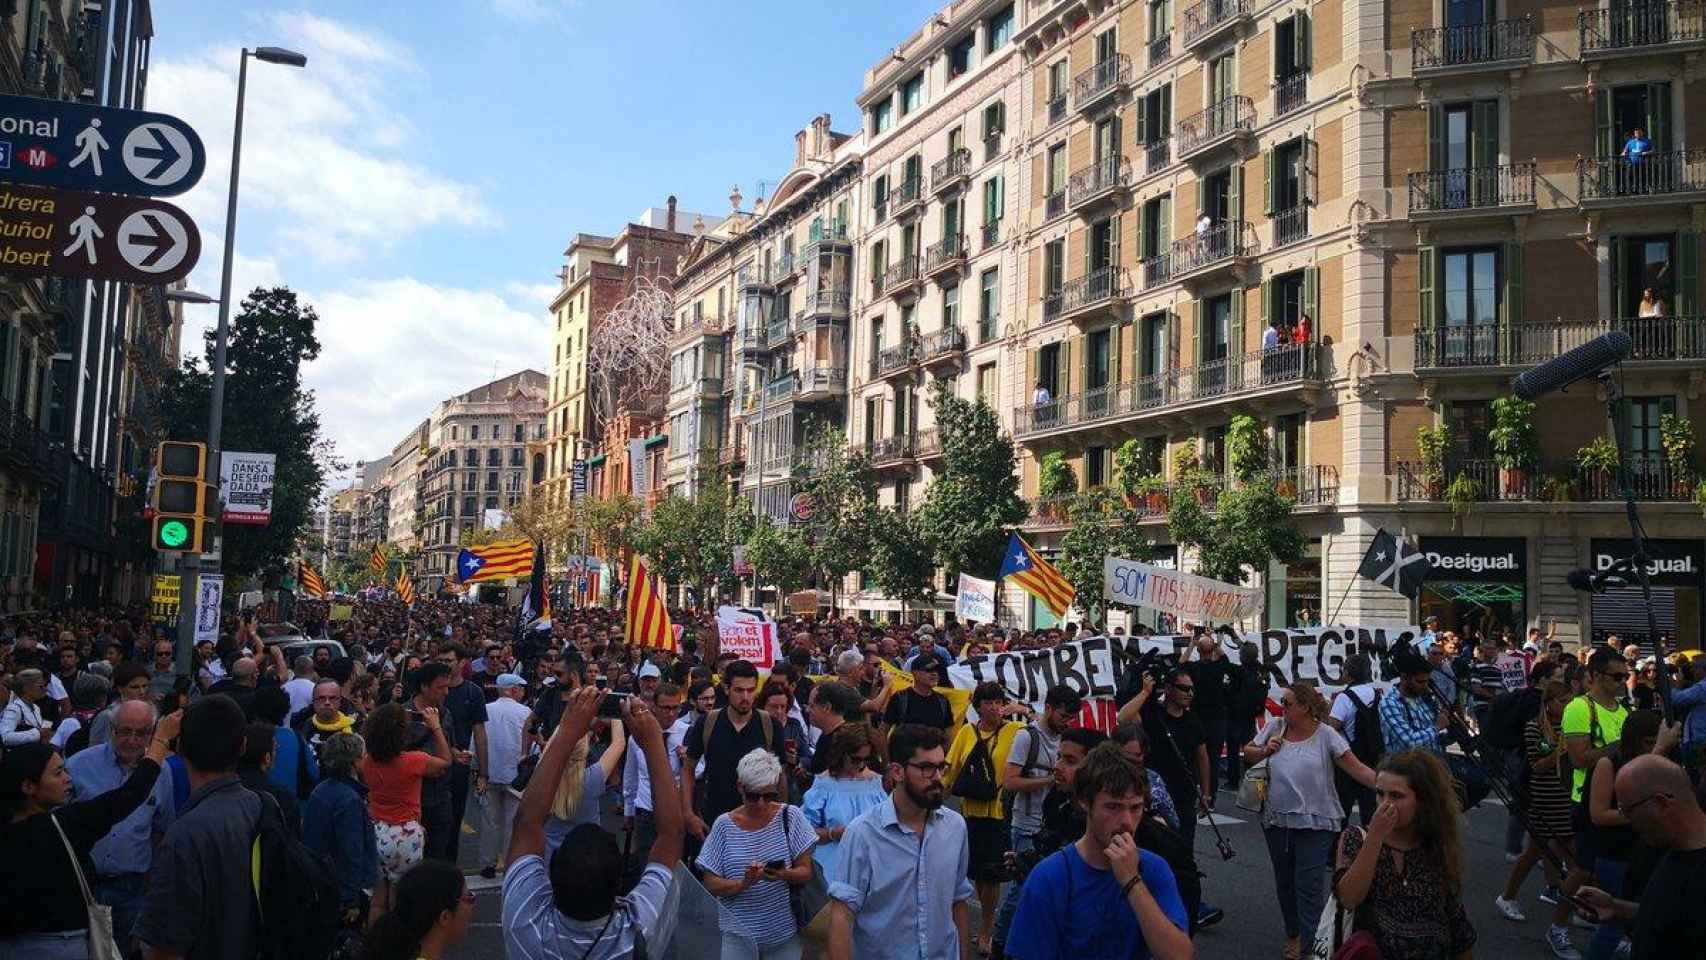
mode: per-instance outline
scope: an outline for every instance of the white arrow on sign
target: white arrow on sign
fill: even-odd
[[[194,151],[189,139],[178,129],[163,123],[149,122],[134,128],[126,137],[122,146],[122,157],[128,171],[140,181],[154,187],[169,187],[184,179],[193,165]]]
[[[117,247],[124,260],[136,269],[148,273],[164,274],[171,271],[183,261],[190,249],[188,228],[175,214],[167,210],[155,208],[141,210],[132,214],[121,223],[117,236]]]

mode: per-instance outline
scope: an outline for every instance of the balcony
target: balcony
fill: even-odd
[[[1146,176],[1159,173],[1172,164],[1170,136],[1164,136],[1160,139],[1141,144],[1144,155],[1145,171]]]
[[[773,349],[782,349],[789,345],[791,339],[790,324],[789,318],[785,316],[775,316],[768,321],[766,335],[768,342]]]
[[[962,328],[955,326],[938,330],[923,336],[918,340],[915,355],[918,361],[928,367],[943,364],[957,364],[963,356],[966,346],[966,339]]]
[[[914,449],[917,459],[921,461],[929,461],[941,459],[943,453],[940,435],[936,427],[918,432],[915,438]]]
[[[1577,13],[1581,56],[1585,60],[1659,52],[1698,46],[1706,39],[1706,4],[1698,0],[1647,0],[1647,2],[1614,3],[1610,9],[1587,10]]]
[[[1273,237],[1272,248],[1279,248],[1296,243],[1308,238],[1309,234],[1308,207],[1301,204],[1290,209],[1276,212],[1272,217]]]
[[[1124,303],[1131,293],[1125,268],[1117,266],[1104,266],[1064,285],[1059,292],[1044,299],[1045,319],[1088,320]]]
[[[1579,203],[1584,209],[1670,202],[1682,198],[1698,200],[1698,195],[1706,191],[1706,149],[1698,148],[1646,154],[1637,160],[1613,157],[1580,160],[1578,173]]]
[[[1109,203],[1116,201],[1128,191],[1132,178],[1130,165],[1123,155],[1114,154],[1105,157],[1086,168],[1079,170],[1069,178],[1067,189],[1068,204],[1073,210],[1082,214],[1092,213]]]
[[[1132,66],[1130,57],[1122,53],[1118,53],[1099,62],[1076,77],[1073,86],[1073,102],[1075,110],[1082,113],[1113,103],[1119,93],[1130,86],[1132,75]]]
[[[1155,256],[1144,259],[1140,265],[1142,276],[1143,288],[1147,290],[1170,282],[1173,274],[1172,265],[1172,256],[1170,252],[1164,252]]]
[[[671,388],[672,399],[679,399],[689,397],[698,397],[704,399],[716,399],[721,396],[724,383],[722,377],[698,377]]]
[[[827,221],[814,221],[809,228],[807,246],[825,242],[844,242],[849,240],[848,222],[841,219],[831,219]]]
[[[1185,160],[1206,156],[1217,148],[1238,143],[1251,137],[1255,126],[1255,112],[1251,99],[1240,94],[1223,99],[1181,121],[1177,127],[1178,159]]]
[[[916,362],[916,343],[909,337],[900,344],[879,350],[871,365],[871,379],[884,379],[909,373]]]
[[[1307,87],[1308,73],[1298,73],[1287,79],[1276,81],[1272,88],[1275,117],[1282,117],[1302,108],[1307,102]]]
[[[824,287],[803,292],[801,317],[828,317],[845,319],[848,315],[850,307],[850,290],[843,288]]]
[[[957,278],[967,264],[968,246],[965,234],[957,233],[945,237],[925,250],[925,274],[932,279]]]
[[[1067,191],[1063,188],[1046,195],[1044,199],[1045,213],[1045,221],[1051,221],[1063,215],[1067,208]]]
[[[821,367],[808,369],[799,372],[799,386],[796,392],[796,399],[803,402],[836,401],[845,395],[848,383],[848,373],[844,367]]]
[[[798,390],[798,380],[793,373],[789,373],[768,382],[764,386],[764,398],[767,404],[776,404],[792,399]]]
[[[1629,334],[1634,344],[1626,364],[1661,364],[1678,361],[1698,363],[1706,360],[1706,316],[1673,316],[1665,317],[1540,321],[1462,325],[1422,330],[1415,332],[1415,367],[1418,372],[1499,372],[1511,367],[1541,364],[1614,329]]]
[[[745,457],[743,439],[738,435],[731,440],[725,442],[717,449],[717,462],[723,466],[735,466],[744,463]]]
[[[867,450],[873,466],[880,469],[885,468],[903,466],[912,462],[915,456],[913,436],[892,436],[878,439],[868,445]]]
[[[902,181],[889,196],[889,206],[893,216],[897,221],[922,211],[925,205],[925,197],[922,177],[914,177]]]
[[[1252,21],[1252,0],[1203,0],[1182,11],[1183,28],[1182,32],[1183,48],[1187,51],[1199,50],[1235,30],[1238,26]]]
[[[1396,461],[1389,479],[1394,501],[1446,503],[1448,491],[1476,503],[1517,502],[1544,502],[1621,503],[1625,498],[1615,472],[1584,468],[1573,461],[1543,461],[1529,469],[1506,469],[1489,459],[1462,459],[1449,462],[1430,480],[1426,464],[1418,461]],[[1692,503],[1698,478],[1693,470],[1678,471],[1662,457],[1632,456],[1629,463],[1630,487],[1638,503]]]
[[[1449,27],[1412,29],[1412,75],[1422,77],[1487,70],[1506,70],[1534,62],[1535,42],[1531,16],[1518,19]]]
[[[1047,104],[1047,124],[1052,125],[1064,119],[1067,113],[1067,96],[1063,92],[1048,99]]]
[[[1154,69],[1168,62],[1174,55],[1171,32],[1153,39],[1147,44],[1147,64],[1149,69]]]
[[[1203,232],[1173,242],[1171,252],[1173,279],[1201,279],[1244,265],[1256,252],[1254,227],[1246,221],[1236,220],[1222,222]]]
[[[774,287],[775,279],[769,266],[750,265],[742,268],[738,273],[737,278],[738,286],[743,289],[769,290]]]
[[[738,332],[735,338],[737,350],[742,354],[754,357],[768,354],[770,347],[767,330],[763,328],[745,328]]]
[[[961,188],[968,182],[972,165],[972,155],[969,149],[961,147],[942,160],[932,165],[931,173],[932,192],[940,194]]]
[[[984,225],[982,229],[982,239],[983,249],[988,250],[998,245],[1001,240],[1001,232],[1000,221]]]
[[[1238,356],[1175,369],[1058,398],[1048,403],[1015,407],[1015,435],[1025,440],[1097,426],[1126,423],[1225,400],[1318,391],[1321,387],[1320,353],[1318,344],[1288,344],[1262,351],[1252,351]]]
[[[1469,219],[1493,213],[1501,216],[1535,207],[1536,170],[1533,161],[1503,165],[1414,172],[1407,174],[1410,219]]]
[[[903,258],[887,269],[883,276],[881,293],[898,299],[915,299],[921,292],[923,277],[920,258],[914,255]]]

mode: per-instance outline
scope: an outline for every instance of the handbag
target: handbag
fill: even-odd
[[[827,940],[830,912],[827,908],[830,901],[827,881],[820,863],[814,858],[811,865],[813,873],[807,883],[797,886],[789,884],[789,906],[801,937],[817,944],[827,944]],[[792,848],[789,827],[789,807],[784,804],[781,816],[783,823],[785,842],[790,852]]]
[[[88,947],[91,960],[122,960],[123,955],[115,940],[111,907],[96,902],[80,865],[80,860],[55,816],[49,815],[70,859],[84,898],[88,920]]]
[[[1269,758],[1265,758],[1245,770],[1238,789],[1236,804],[1239,808],[1259,814],[1264,812],[1270,783]],[[1284,737],[1284,724],[1283,719],[1274,737]]]

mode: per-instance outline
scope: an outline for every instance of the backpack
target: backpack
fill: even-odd
[[[987,741],[972,727],[975,744],[969,753],[964,765],[954,783],[952,794],[963,799],[981,802],[993,801],[999,794],[999,787],[994,774],[993,761]]]
[[[1379,764],[1384,748],[1384,739],[1378,708],[1382,693],[1377,689],[1372,701],[1365,705],[1350,688],[1346,688],[1345,695],[1352,704],[1355,721],[1355,732],[1350,744],[1354,757],[1371,768]]]
[[[1028,733],[1028,746],[1024,762],[1021,766],[1020,777],[1028,777],[1032,769],[1036,767],[1040,755],[1041,735],[1035,724],[1027,724],[1023,730]],[[1003,796],[1003,817],[1010,823],[1014,813],[1014,806],[1021,794],[1017,791],[1007,791]]]
[[[267,793],[251,791],[262,801],[262,810],[251,846],[251,878],[260,920],[260,960],[321,960],[331,955],[343,926],[339,884],[331,859],[310,849],[288,829],[276,801]]]
[[[723,712],[723,708],[717,708],[707,712],[703,721],[702,746],[701,756],[708,753],[716,723]],[[765,749],[773,753],[777,751],[774,745],[774,729],[770,715],[761,710],[754,710],[761,725],[764,739]]]
[[[1482,737],[1492,746],[1507,750],[1520,750],[1523,746],[1523,732],[1528,721],[1537,717],[1541,706],[1541,694],[1538,689],[1530,687],[1501,693],[1491,701],[1486,714],[1486,721],[1481,730]]]
[[[307,800],[315,785],[307,763],[309,747],[308,743],[299,731],[285,727],[296,738],[297,748],[296,794],[299,800]]]

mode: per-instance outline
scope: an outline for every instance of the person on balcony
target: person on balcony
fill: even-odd
[[[1663,317],[1666,315],[1663,300],[1657,297],[1654,290],[1650,287],[1644,289],[1642,299],[1639,305],[1637,314],[1639,318]]]
[[[1306,313],[1300,313],[1299,319],[1292,331],[1292,343],[1298,346],[1305,346],[1311,343],[1312,333],[1312,324],[1310,316]]]
[[[1283,339],[1281,330],[1282,318],[1274,317],[1263,334],[1262,345],[1262,374],[1264,383],[1272,383],[1279,379],[1282,372],[1278,369],[1281,359],[1278,352]]]
[[[1623,161],[1622,171],[1624,180],[1623,194],[1647,192],[1651,185],[1649,181],[1653,175],[1650,165],[1643,162],[1645,156],[1653,151],[1653,145],[1642,127],[1637,127],[1632,130],[1624,144],[1619,158]]]

